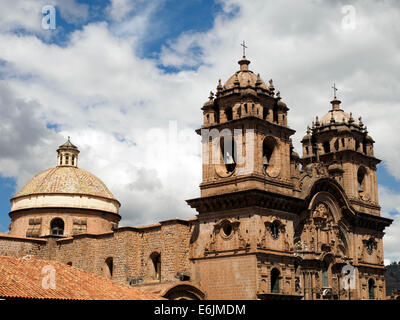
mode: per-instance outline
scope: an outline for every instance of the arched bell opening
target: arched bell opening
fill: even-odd
[[[357,175],[357,180],[358,192],[361,193],[365,192],[367,188],[366,187],[366,179],[367,171],[365,167],[362,166],[358,168]]]
[[[220,139],[220,147],[222,159],[225,166],[226,170],[227,173],[231,173],[236,169],[237,149],[236,144],[233,137],[230,135],[225,135],[227,136],[222,136]]]
[[[279,159],[278,154],[278,143],[273,137],[269,136],[263,140],[262,151],[262,159],[263,169],[265,173],[272,177],[274,177],[278,176],[279,172],[280,172],[278,162]]]

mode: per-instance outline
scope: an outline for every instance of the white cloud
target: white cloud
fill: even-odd
[[[26,153],[9,158],[2,156],[0,171],[17,177],[19,186],[36,172],[55,164],[55,150],[61,136],[70,135],[81,150],[80,166],[90,170],[104,180],[122,204],[123,224],[141,224],[174,217],[191,217],[196,213],[185,204],[184,199],[198,196],[201,176],[200,143],[193,130],[201,125],[202,119],[201,107],[210,90],[215,90],[219,77],[225,82],[238,68],[236,62],[241,56],[240,44],[244,39],[248,46],[247,55],[253,63],[249,66],[265,80],[274,79],[276,87],[289,107],[289,125],[297,130],[293,141],[298,150],[306,128],[317,114],[320,118],[329,110],[333,83],[337,84],[343,109],[357,117],[361,115],[376,143],[376,156],[385,160],[391,173],[400,179],[400,170],[397,165],[400,149],[400,141],[397,137],[397,125],[400,121],[398,91],[400,59],[398,52],[400,41],[399,19],[400,11],[397,2],[352,1],[356,9],[357,25],[356,30],[342,30],[342,2],[310,1],[222,1],[224,12],[216,16],[213,28],[205,33],[185,33],[164,45],[159,60],[139,58],[140,44],[158,30],[151,19],[158,6],[131,1],[113,0],[107,11],[114,22],[88,24],[81,30],[73,33],[69,42],[63,47],[45,44],[33,36],[19,36],[9,33],[0,33],[0,60],[7,62],[0,66],[14,101],[27,105],[34,104],[35,116],[32,121],[40,137],[35,142],[36,152],[47,155],[38,159],[34,166],[30,165]],[[4,7],[0,0],[0,9],[9,10],[10,17],[1,14],[0,25],[2,31],[12,30],[18,23],[27,27],[34,25],[35,18],[28,15],[25,22],[16,8]],[[189,140],[178,145],[179,149],[165,148],[171,141],[165,137],[170,120],[177,120],[179,130],[192,130]],[[385,240],[385,257],[390,260],[400,256],[395,244],[399,242],[399,223],[397,217]],[[160,63],[171,66],[200,66],[197,70],[166,74],[156,66]],[[386,190],[381,195],[381,203],[386,207],[394,206],[398,198]],[[44,128],[46,122],[59,124],[60,135]],[[152,128],[164,131],[160,141],[151,136]],[[69,12],[79,20],[86,19],[77,8]],[[10,122],[26,121],[15,116]],[[176,161],[172,161],[172,155],[177,154]],[[231,14],[239,7],[237,15]]]

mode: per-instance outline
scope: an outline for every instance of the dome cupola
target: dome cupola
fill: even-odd
[[[77,167],[78,157],[78,155],[80,152],[76,146],[71,143],[70,138],[68,136],[68,140],[62,145],[57,149],[58,157],[58,166],[70,166]]]

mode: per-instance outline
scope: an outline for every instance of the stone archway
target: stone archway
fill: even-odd
[[[204,300],[205,298],[205,294],[201,289],[196,286],[192,284],[178,284],[166,289],[162,295],[162,297],[166,298],[170,300]]]

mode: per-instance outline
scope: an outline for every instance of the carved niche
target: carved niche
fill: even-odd
[[[219,252],[226,251],[247,250],[250,246],[250,242],[242,236],[240,228],[240,221],[233,219],[221,219],[214,225],[213,230],[210,235],[210,238],[206,244],[204,254],[206,255]]]

